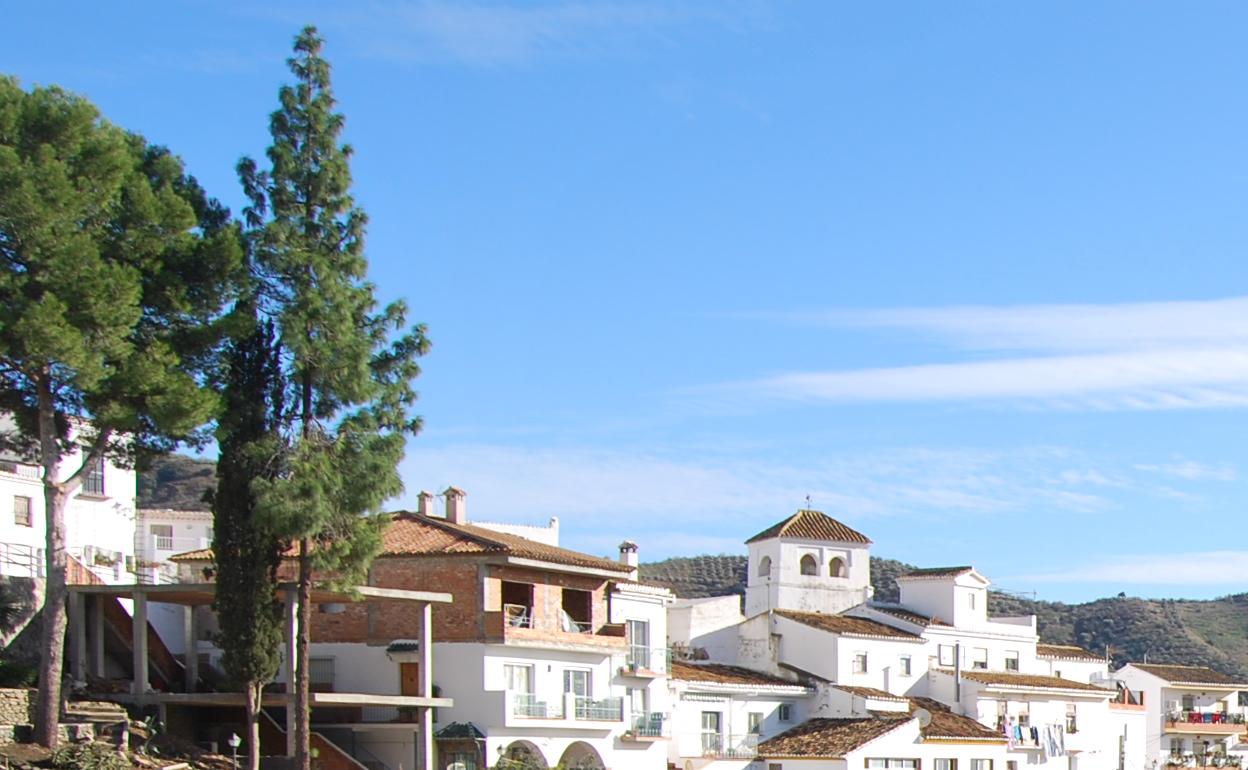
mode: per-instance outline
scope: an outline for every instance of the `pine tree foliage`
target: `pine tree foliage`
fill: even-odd
[[[296,693],[296,743],[300,767],[308,769],[308,642],[311,576],[343,587],[360,583],[380,545],[381,519],[364,515],[377,512],[384,501],[402,491],[397,469],[408,438],[419,430],[419,419],[409,414],[416,397],[410,382],[420,373],[416,361],[428,348],[424,326],[406,327],[406,307],[399,301],[378,309],[374,287],[368,280],[363,238],[367,217],[350,196],[350,147],[339,142],[345,119],[336,111],[328,62],[321,57],[322,38],[309,26],[295,39],[294,56],[287,61],[296,82],[279,89],[280,108],[271,115],[267,170],[248,158],[239,163],[239,175],[251,204],[244,214],[261,284],[259,308],[277,323],[291,411],[288,432],[292,448],[285,474],[271,481],[258,480],[255,486],[259,507],[275,529],[297,544],[299,555],[299,627]]]
[[[201,386],[202,366],[211,358],[225,303],[241,260],[238,237],[227,210],[207,196],[174,155],[104,121],[91,103],[54,87],[23,90],[14,79],[0,77],[0,410],[10,418],[0,442],[41,466],[47,522],[47,577],[40,693],[35,738],[49,747],[56,742],[66,616],[64,505],[81,486],[90,467],[104,458],[131,465],[149,451],[167,451],[182,441],[195,439],[216,408],[216,395]]]

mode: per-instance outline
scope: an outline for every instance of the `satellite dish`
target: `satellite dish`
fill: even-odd
[[[917,708],[912,712],[913,717],[917,719],[921,728],[927,727],[930,723],[932,718],[931,714],[928,710],[921,708]]]

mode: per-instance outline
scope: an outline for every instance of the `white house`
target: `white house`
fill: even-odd
[[[1142,663],[1128,663],[1113,674],[1128,692],[1135,694],[1146,710],[1146,746],[1148,766],[1221,767],[1229,764],[1242,765],[1248,746],[1243,746],[1248,710],[1241,703],[1241,691],[1248,690],[1248,684],[1205,667]]]

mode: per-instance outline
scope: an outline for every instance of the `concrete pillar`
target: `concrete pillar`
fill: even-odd
[[[87,659],[87,644],[85,606],[85,597],[79,591],[71,591],[69,595],[68,610],[70,630],[71,661],[70,659],[71,676],[74,682],[85,682],[85,678]]]
[[[285,610],[285,629],[284,634],[285,644],[286,708],[286,735],[287,757],[294,757],[296,752],[295,725],[295,680],[297,656],[297,624],[298,616],[296,591],[287,591]]]
[[[185,608],[184,623],[185,666],[184,670],[185,684],[185,692],[192,693],[196,691],[199,671],[199,657],[197,649],[198,625],[198,606],[188,604]]]
[[[146,593],[141,591],[133,593],[134,610],[133,614],[132,635],[133,667],[134,675],[133,684],[134,692],[141,706],[145,702],[148,686],[147,601]]]
[[[91,625],[90,642],[89,671],[94,677],[105,677],[105,635],[104,604],[109,598],[98,594],[92,597],[90,603],[90,621]]]
[[[427,698],[432,697],[432,659],[431,604],[424,601],[419,608],[421,619],[419,626],[419,651],[420,655],[419,674],[419,683],[420,695]],[[433,770],[434,764],[432,717],[432,709],[425,707],[418,711],[420,723],[418,743],[419,770]]]

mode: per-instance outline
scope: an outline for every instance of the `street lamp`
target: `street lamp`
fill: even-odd
[[[236,733],[232,733],[227,740],[227,743],[230,747],[232,751],[232,760],[234,770],[238,769],[237,757],[238,749],[241,744],[241,738]]]

